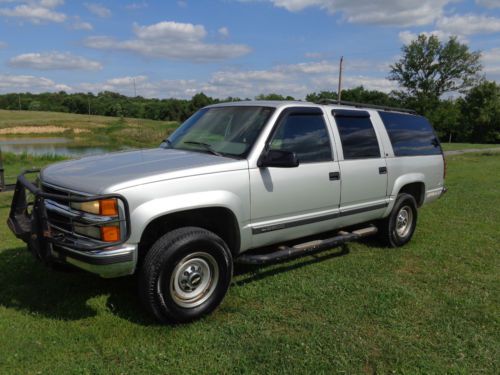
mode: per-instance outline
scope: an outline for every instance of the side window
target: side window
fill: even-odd
[[[385,126],[392,144],[395,156],[433,155],[442,153],[438,140],[429,122],[424,117],[420,116],[397,113],[380,111],[379,114]]]
[[[381,157],[378,141],[368,113],[363,111],[337,110],[334,114],[341,141],[345,160],[356,159],[377,158]]]
[[[270,144],[270,149],[296,152],[299,162],[304,163],[331,161],[332,157],[330,141],[325,122],[322,115],[318,114],[295,114],[291,113],[278,126]]]

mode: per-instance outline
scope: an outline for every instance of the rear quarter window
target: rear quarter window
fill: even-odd
[[[431,125],[426,118],[421,116],[398,113],[380,111],[379,114],[385,126],[392,144],[395,156],[435,155],[441,154],[442,152],[438,139]]]
[[[341,141],[345,160],[376,158],[380,158],[381,155],[378,142],[377,137],[370,119],[369,113],[365,111],[341,110],[332,111],[335,118]]]

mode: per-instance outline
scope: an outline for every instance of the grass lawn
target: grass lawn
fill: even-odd
[[[233,283],[223,304],[213,315],[190,325],[161,326],[145,315],[138,303],[134,278],[104,280],[86,273],[63,273],[49,270],[34,261],[21,242],[12,236],[5,224],[12,193],[0,193],[0,374],[83,374],[106,373],[114,374],[287,373],[349,374],[368,373],[428,374],[432,373],[489,374],[499,373],[500,343],[499,245],[500,241],[500,154],[460,154],[448,158],[448,192],[444,198],[420,211],[419,222],[415,236],[410,244],[400,249],[383,249],[374,241],[350,244],[345,255],[336,250],[279,265],[255,268],[237,268]],[[41,165],[51,160],[22,160],[8,165],[8,174],[20,164]]]
[[[500,144],[484,144],[462,143],[448,143],[442,142],[441,145],[442,146],[444,151],[464,150],[469,149],[478,149],[495,148],[500,147]]]
[[[96,116],[50,112],[0,110],[0,137],[38,136],[65,137],[72,139],[75,146],[117,146],[140,147],[155,146],[178,126],[178,122],[166,121],[158,121],[143,119]]]

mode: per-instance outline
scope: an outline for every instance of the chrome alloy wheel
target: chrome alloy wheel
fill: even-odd
[[[203,252],[195,252],[183,258],[177,265],[173,271],[170,281],[170,291],[174,302],[181,307],[186,308],[193,308],[200,305],[208,299],[213,293],[216,288],[219,277],[219,267],[214,257],[207,253]]]
[[[396,231],[399,237],[403,237],[407,236],[411,229],[413,222],[413,213],[412,209],[408,206],[403,206],[399,211],[397,215],[396,222]]]

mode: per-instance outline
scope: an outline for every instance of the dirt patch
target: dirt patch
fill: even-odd
[[[62,133],[69,129],[58,126],[17,126],[19,127],[4,128],[0,130],[0,134],[4,135],[13,134],[47,134]]]
[[[91,131],[88,129],[74,128],[76,129],[73,129],[74,134],[88,133]]]
[[[51,126],[21,126],[5,128],[0,129],[0,135],[17,135],[21,134],[25,135],[38,134],[54,134],[63,133],[69,130],[72,130],[74,134],[90,133],[90,129],[78,128],[69,128],[58,126],[49,125]]]

